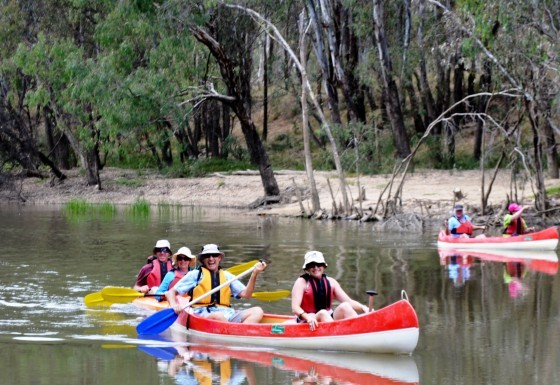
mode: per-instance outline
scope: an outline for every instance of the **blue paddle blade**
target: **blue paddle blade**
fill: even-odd
[[[138,346],[138,349],[150,355],[162,360],[169,361],[175,358],[177,354],[176,350],[171,347],[160,347],[142,346]]]
[[[157,312],[152,315],[137,325],[136,329],[138,334],[142,335],[149,334],[159,334],[165,330],[174,323],[178,316],[172,308],[168,308]]]

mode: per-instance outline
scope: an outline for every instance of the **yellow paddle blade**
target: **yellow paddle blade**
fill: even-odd
[[[288,290],[278,290],[280,291],[262,292],[254,292],[252,295],[253,298],[263,301],[267,301],[269,302],[279,300],[283,298],[287,297],[292,293]]]
[[[246,271],[251,268],[257,263],[260,262],[257,260],[253,260],[248,262],[233,266],[226,270],[236,276]]]
[[[102,292],[95,292],[89,294],[84,297],[84,302],[87,307],[107,306],[111,306],[111,302],[106,301],[103,297],[101,293]]]
[[[109,286],[102,289],[101,294],[104,300],[114,303],[127,303],[132,302],[136,298],[145,296],[144,294],[133,289],[124,287],[113,287]]]

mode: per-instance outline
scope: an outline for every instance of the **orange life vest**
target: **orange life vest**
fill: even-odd
[[[473,227],[471,222],[466,219],[465,220],[464,222],[458,221],[460,222],[460,226],[456,228],[456,234],[465,234],[469,235],[469,236],[473,234]]]
[[[525,233],[525,224],[522,218],[517,218],[519,219],[511,220],[511,221],[508,227],[506,228],[505,233],[506,234],[512,235],[517,234],[515,235],[520,235]]]
[[[191,297],[195,299],[227,281],[224,270],[220,268],[218,272],[219,276],[213,276],[209,270],[201,266],[199,275],[200,280],[198,284],[192,291]],[[219,291],[202,299],[195,304],[191,305],[194,307],[199,307],[213,305],[224,306],[229,307],[230,305],[231,290],[228,284]],[[200,279],[201,274],[203,279]]]

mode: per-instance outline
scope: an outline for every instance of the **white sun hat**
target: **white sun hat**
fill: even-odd
[[[312,262],[325,264],[323,265],[328,266],[325,260],[322,252],[316,251],[310,251],[305,254],[304,259],[304,263],[302,268],[305,269],[307,265],[308,264]]]
[[[168,240],[159,240],[156,242],[156,246],[155,244],[154,249],[163,248],[168,248],[170,251],[171,249],[171,248],[170,244]]]
[[[193,254],[192,256],[191,250],[187,247],[181,247],[173,256],[175,257],[179,255],[183,255],[191,259],[196,257]]]
[[[212,254],[219,254],[223,256],[224,256],[224,253],[218,249],[220,248],[215,244],[207,244],[205,245],[204,245],[202,250],[199,254],[199,255]]]

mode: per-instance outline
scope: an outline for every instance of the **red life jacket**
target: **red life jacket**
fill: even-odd
[[[300,276],[305,279],[307,283],[302,298],[301,308],[308,313],[316,313],[322,309],[331,310],[332,306],[332,300],[334,292],[325,273],[319,281],[311,277],[307,274]],[[324,289],[320,291],[320,285]]]
[[[460,226],[456,228],[456,234],[465,234],[469,235],[469,236],[473,234],[473,227],[471,222],[465,219],[465,221],[464,222],[458,221],[460,222]]]
[[[506,229],[505,234],[514,235],[514,234],[519,235],[524,234],[525,232],[525,227],[522,218],[517,218],[519,219],[512,220],[509,225]]]
[[[161,283],[163,279],[164,275],[161,270],[159,260],[155,259],[157,260],[151,261],[153,266],[151,271],[147,278],[147,283],[148,287],[152,287],[159,286]],[[167,264],[167,271],[171,271],[172,267],[172,263],[168,259]]]
[[[176,285],[179,280],[183,277],[184,277],[185,273],[178,269],[174,269],[174,278],[171,283],[170,282],[169,289],[170,289]]]

